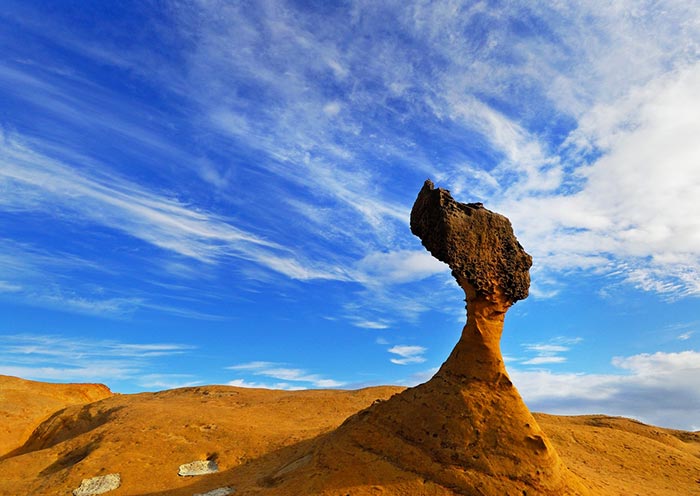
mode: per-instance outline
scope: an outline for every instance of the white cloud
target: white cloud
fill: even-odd
[[[404,365],[422,363],[426,361],[426,359],[423,355],[428,350],[425,347],[413,345],[396,345],[388,349],[388,352],[399,356],[401,358],[391,358],[390,361],[395,364],[400,365]]]
[[[116,380],[129,380],[137,382],[151,374],[153,369],[158,367],[158,360],[164,357],[183,354],[193,350],[193,346],[174,343],[126,343],[114,340],[103,340],[87,338],[72,338],[50,335],[9,334],[3,335],[0,345],[0,374],[12,375],[30,379],[43,380],[104,382],[108,384]]]
[[[310,191],[316,199],[331,200],[339,217],[349,216],[356,225],[343,224],[354,232],[358,226],[370,231],[366,234],[383,236],[396,228],[387,224],[397,220],[404,221],[409,217],[405,205],[386,199],[373,184],[375,178],[380,179],[379,171],[358,167],[355,152],[375,145],[356,140],[363,131],[363,123],[357,120],[357,111],[367,107],[372,98],[362,86],[357,87],[357,98],[367,100],[359,107],[348,92],[359,75],[355,71],[363,66],[352,55],[336,44],[337,36],[346,34],[342,28],[315,21],[313,13],[305,17],[293,9],[271,9],[261,5],[250,9],[231,4],[217,7],[202,5],[195,9],[173,10],[184,32],[197,31],[197,40],[188,56],[190,85],[205,89],[191,94],[214,130],[229,139],[239,140],[259,151],[255,165],[274,177]],[[232,96],[237,92],[229,90],[241,84],[260,87],[259,100],[252,107],[250,101]],[[232,41],[238,46],[267,46],[265,58],[254,50],[230,50]],[[329,100],[327,88],[338,84],[340,94]],[[265,29],[251,29],[253,16]],[[355,112],[344,112],[349,103],[355,108]]]
[[[602,152],[602,156],[576,173],[582,182],[580,190],[572,194],[560,194],[504,200],[502,207],[514,224],[524,245],[531,250],[540,265],[555,269],[573,269],[618,271],[621,279],[643,290],[672,295],[700,294],[700,203],[696,198],[700,185],[700,151],[693,137],[700,135],[700,124],[694,117],[700,110],[700,63],[662,76],[638,88],[621,101],[594,108],[581,118],[579,128],[572,134],[579,143],[584,137]]]
[[[524,346],[527,351],[533,351],[544,354],[551,354],[568,351],[570,348],[566,346],[559,345],[553,344],[525,344]]]
[[[227,369],[234,370],[255,371],[272,367],[276,366],[276,362],[256,361],[251,362],[230,366],[226,367]]]
[[[0,293],[13,293],[22,291],[22,286],[5,281],[0,280]]]
[[[341,106],[339,102],[335,101],[334,102],[330,102],[323,107],[323,111],[329,116],[332,117],[337,115],[341,110]]]
[[[515,181],[511,178],[505,194],[518,197],[530,193],[539,193],[543,191],[553,191],[561,185],[563,175],[557,159],[549,156],[543,149],[543,144],[514,121],[475,98],[466,98],[462,95],[454,97],[452,105],[453,119],[463,121],[468,126],[477,130],[490,141],[492,146],[506,155],[496,170],[499,176],[518,174],[523,175]],[[478,183],[488,188],[501,184],[508,185],[506,181],[500,182],[493,174],[472,172],[471,176]]]
[[[378,321],[371,321],[364,320],[360,321],[353,322],[353,325],[357,327],[369,329],[386,329],[390,327],[386,322]]]
[[[400,250],[389,252],[374,252],[367,254],[356,266],[362,275],[358,278],[370,285],[374,282],[380,284],[397,284],[421,280],[436,274],[449,272],[449,267],[435,258],[425,250],[418,251],[406,250]]]
[[[59,291],[57,292],[50,292],[29,294],[28,297],[30,304],[36,304],[41,306],[90,315],[121,317],[130,315],[137,309],[143,306],[143,300],[139,298],[108,298],[104,299],[72,295],[67,295]]]
[[[111,360],[105,362],[96,361],[88,365],[68,365],[61,367],[31,366],[8,365],[6,364],[0,365],[0,374],[14,376],[32,380],[37,380],[69,382],[100,382],[108,385],[112,381],[136,378],[141,369],[130,364]]]
[[[25,305],[42,307],[61,311],[114,319],[129,319],[139,310],[152,310],[191,319],[208,320],[221,320],[221,316],[191,309],[182,304],[170,305],[153,301],[157,298],[153,292],[143,293],[131,286],[125,289],[110,287],[107,281],[116,274],[122,274],[122,270],[108,264],[64,252],[45,245],[36,246],[25,243],[16,243],[9,240],[0,240],[0,277],[8,281],[7,297]],[[181,278],[184,267],[179,266],[166,268]],[[85,277],[90,280],[100,280],[100,285],[85,283]],[[196,275],[201,278],[204,274],[199,270]],[[0,293],[4,292],[0,281]],[[165,284],[158,280],[157,284]]]
[[[534,357],[527,359],[512,359],[513,362],[518,362],[523,365],[537,365],[563,363],[567,361],[567,357],[560,354],[570,351],[572,346],[581,342],[583,338],[577,337],[570,337],[560,336],[552,339],[548,342],[544,343],[527,343],[522,345],[527,353],[535,353]]]
[[[685,341],[690,339],[695,332],[693,331],[688,331],[677,336],[677,339],[680,340]]]
[[[275,389],[288,390],[292,391],[295,390],[303,390],[306,388],[292,385],[291,384],[282,382],[276,383],[268,383],[252,382],[242,379],[234,379],[236,380],[229,381],[227,385],[236,387],[249,388]]]
[[[297,385],[293,386],[298,389],[303,389],[307,387],[324,388],[335,388],[343,386],[345,383],[323,377],[319,375],[309,373],[305,370],[296,368],[290,368],[276,362],[255,361],[226,367],[226,369],[247,372],[256,376],[262,376],[294,383],[308,383],[308,386]],[[248,382],[244,379],[237,379],[233,381],[242,381],[238,384],[228,383],[232,385],[258,384],[254,386],[240,386],[243,387],[268,387],[255,382]],[[284,389],[289,389],[285,383]],[[281,388],[278,384],[273,387]]]
[[[194,346],[174,343],[127,343],[111,340],[98,340],[86,338],[71,338],[54,335],[47,335],[11,334],[3,336],[3,341],[0,345],[0,353],[10,353],[25,356],[34,360],[41,360],[50,357],[68,361],[88,357],[122,357],[133,358],[161,356],[184,353],[195,348]]]
[[[655,376],[674,373],[679,371],[695,369],[700,369],[700,353],[693,351],[683,351],[685,352],[671,353],[658,352],[653,354],[641,354],[628,357],[617,357],[613,358],[612,363],[617,367],[631,372],[639,376]]]
[[[700,353],[692,350],[676,353],[661,352],[613,358],[612,364],[627,373],[615,374],[556,373],[548,371],[525,371],[511,368],[511,377],[530,408],[555,414],[572,414],[599,413],[632,417],[651,424],[693,430],[700,429],[697,413],[700,409],[700,383],[697,379],[700,375]]]
[[[567,357],[552,355],[542,355],[520,362],[520,363],[524,365],[538,365],[547,364],[562,363],[567,361]]]
[[[399,250],[385,253],[373,251],[356,263],[352,273],[355,280],[363,285],[363,289],[354,293],[353,298],[343,304],[345,318],[355,326],[371,328],[393,328],[401,321],[417,322],[423,313],[433,310],[445,311],[451,314],[455,308],[463,307],[463,293],[454,280],[447,265],[432,257],[427,251],[405,250]],[[460,311],[460,320],[465,316]]]

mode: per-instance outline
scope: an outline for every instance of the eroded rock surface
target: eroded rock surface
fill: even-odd
[[[213,460],[196,460],[179,466],[178,475],[182,477],[187,477],[205,475],[215,473],[219,471],[218,464]]]
[[[196,493],[192,496],[227,496],[231,495],[235,493],[235,489],[231,487],[223,487],[219,488],[203,493]]]
[[[516,239],[510,222],[506,217],[488,210],[480,203],[459,203],[452,198],[448,190],[435,188],[433,182],[427,179],[417,198],[411,213],[411,230],[434,257],[448,264],[459,285],[469,284],[477,294],[484,296],[499,295],[511,304],[527,297],[530,283],[529,270],[533,260]]]
[[[440,376],[448,375],[493,381],[508,381],[500,349],[500,341],[506,312],[515,302],[528,296],[532,259],[518,242],[508,219],[483,207],[481,203],[460,203],[454,200],[447,190],[435,187],[429,179],[419,192],[411,213],[411,229],[432,255],[449,265],[457,282],[465,292],[467,304],[467,321],[460,340],[439,372]]]
[[[87,479],[83,479],[79,487],[72,492],[73,496],[91,496],[103,494],[116,489],[120,487],[121,483],[121,478],[119,473],[113,473],[102,476],[98,476]]]

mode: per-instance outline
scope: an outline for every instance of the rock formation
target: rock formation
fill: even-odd
[[[434,188],[433,182],[427,180],[420,192],[411,212],[411,230],[434,257],[448,264],[457,282],[465,292],[467,304],[467,322],[460,340],[438,375],[497,381],[508,381],[500,350],[500,342],[505,314],[509,307],[517,301],[527,297],[530,283],[529,275],[532,259],[516,239],[509,221],[506,217],[488,210],[480,203],[463,204],[455,201],[447,190]]]
[[[554,437],[591,490],[565,466],[510,381],[499,348],[506,310],[528,294],[530,257],[517,242],[508,219],[477,204],[461,204],[427,180],[419,194],[411,213],[411,229],[434,256],[448,264],[467,298],[467,323],[452,353],[430,382],[408,389],[284,392],[210,386],[135,395],[115,395],[94,403],[64,408],[39,424],[22,447],[0,459],[0,495],[66,493],[84,479],[76,492],[90,495],[101,479],[84,477],[108,471],[119,471],[120,494],[221,496],[228,494],[279,496],[455,496],[583,496],[591,494],[631,494],[655,486],[648,494],[677,494],[681,487],[694,489],[699,437],[696,432],[662,438],[660,432],[637,423],[626,428],[642,432],[643,448],[635,448],[627,431],[617,436],[617,447],[606,452],[613,432],[602,434],[598,428],[610,425],[610,419],[566,419],[566,429],[549,421]],[[341,420],[377,398],[385,398],[351,416],[336,429]],[[181,477],[175,469],[179,463],[195,459],[194,463],[182,465],[180,475],[204,475],[200,477]],[[589,432],[571,429],[575,422],[590,424]],[[664,441],[672,451],[658,451]],[[677,449],[688,441],[685,453]],[[35,474],[28,481],[20,474]],[[644,456],[645,464],[634,464]]]
[[[466,294],[467,320],[460,339],[450,356],[431,380],[376,404],[350,418],[324,441],[313,457],[317,482],[304,488],[307,494],[324,494],[327,487],[354,487],[353,495],[366,493],[358,489],[372,483],[380,484],[386,494],[534,495],[589,495],[581,481],[566,468],[522,400],[506,373],[500,349],[500,340],[506,312],[512,304],[528,295],[531,258],[518,242],[507,218],[488,210],[478,203],[464,204],[454,201],[447,190],[434,188],[432,181],[426,181],[411,212],[411,229],[434,256],[449,265],[455,278]],[[354,478],[344,473],[342,483],[332,473],[343,473],[342,466],[354,466]],[[395,473],[393,480],[386,480],[386,473]],[[319,472],[332,475],[318,477]]]

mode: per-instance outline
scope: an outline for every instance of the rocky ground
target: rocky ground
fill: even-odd
[[[92,395],[105,396],[106,387],[98,385],[51,385],[2,376],[0,380],[0,424],[6,432],[28,432],[27,436],[16,436],[11,443],[3,436],[5,454],[0,461],[0,494],[4,496],[33,495],[70,495],[85,478],[120,473],[121,486],[106,495],[163,495],[226,494],[220,489],[229,488],[235,495],[305,494],[285,484],[298,471],[321,469],[308,457],[345,418],[379,400],[384,400],[402,391],[396,387],[382,387],[353,391],[304,391],[290,392],[209,386],[130,395],[112,395],[94,402]],[[534,414],[538,422],[568,468],[596,494],[613,495],[674,496],[700,494],[700,433],[677,431],[649,426],[627,419],[602,416],[565,417]],[[360,485],[353,478],[359,467],[347,466],[331,475],[336,487],[328,486],[322,495],[459,494],[387,462],[374,464],[371,479]],[[179,466],[198,460],[214,460],[220,471],[207,475],[184,477],[178,475]],[[307,479],[329,477],[329,473],[306,473]],[[57,413],[46,411],[50,399]],[[26,413],[22,418],[15,414],[19,409]],[[485,486],[482,494],[494,494]],[[83,404],[76,405],[76,398],[82,398]]]

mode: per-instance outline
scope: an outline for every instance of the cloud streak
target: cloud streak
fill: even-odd
[[[111,383],[124,380],[140,383],[144,387],[152,387],[144,382],[149,373],[158,367],[165,358],[187,354],[193,350],[194,346],[174,343],[134,343],[86,338],[73,338],[56,335],[20,334],[8,334],[3,336],[0,346],[0,373],[37,380],[99,382]]]
[[[520,359],[512,358],[510,361],[514,363],[516,362],[522,365],[534,365],[557,364],[563,363],[567,361],[567,357],[562,354],[570,352],[573,346],[580,343],[583,339],[578,337],[572,338],[560,336],[552,339],[548,342],[544,343],[534,343],[524,344],[523,347],[526,353],[533,353],[536,355],[527,359]]]
[[[115,229],[165,250],[206,263],[212,263],[229,256],[251,261],[294,279],[347,279],[341,270],[305,266],[284,247],[238,228],[220,216],[188,206],[177,200],[146,189],[105,171],[99,176],[83,172],[60,161],[37,152],[29,145],[3,135],[0,155],[0,179],[8,193],[1,201],[5,208],[16,210],[54,210],[58,204],[65,210],[62,216],[64,221],[94,223]],[[100,166],[83,156],[82,169],[90,164],[94,170],[101,170]]]
[[[313,374],[301,369],[287,367],[283,364],[272,362],[256,361],[227,367],[227,369],[276,380],[283,381],[271,385],[267,383],[251,382],[246,379],[242,378],[232,380],[227,384],[242,387],[257,387],[289,389],[326,388],[337,388],[343,386],[343,382],[323,377],[317,374]]]
[[[423,363],[427,359],[423,356],[428,349],[424,347],[415,345],[395,345],[387,350],[390,354],[397,355],[399,358],[391,358],[390,362],[399,365],[405,365]]]

